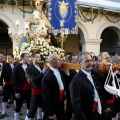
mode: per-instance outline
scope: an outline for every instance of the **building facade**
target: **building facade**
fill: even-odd
[[[77,0],[78,8],[78,35],[68,35],[67,39],[64,43],[64,48],[67,54],[78,54],[79,51],[87,51],[95,53],[95,55],[99,55],[98,54],[103,51],[106,51],[112,54],[120,54],[120,8],[120,4],[119,0],[107,1],[107,3],[106,4],[106,0],[97,0],[103,2],[97,2],[97,4],[95,0],[92,0],[93,1],[91,4],[91,0],[83,0]],[[8,32],[8,28],[11,28],[13,34],[16,34],[16,29],[15,22],[16,20],[20,20],[20,24],[19,28],[23,30],[24,31],[25,30],[24,26],[24,22],[32,15],[28,12],[24,13],[21,9],[23,9],[23,6],[20,6],[19,8],[14,5],[5,5],[4,7],[0,9],[0,53],[6,54],[11,53],[14,51],[16,45],[16,41],[17,37],[16,35],[12,40],[9,38]],[[24,6],[24,10],[32,12],[30,6]],[[53,43],[57,46],[57,45],[54,39]]]

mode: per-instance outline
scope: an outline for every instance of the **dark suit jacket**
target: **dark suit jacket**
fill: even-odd
[[[13,70],[13,85],[15,89],[16,94],[18,92],[18,88],[23,86],[24,84],[25,76],[25,72],[22,67],[22,63],[21,63],[17,65],[16,65]]]
[[[66,94],[68,99],[70,99],[70,95],[69,86],[73,78],[77,73],[76,70],[69,70],[70,75],[68,80],[67,78],[66,81]]]
[[[3,85],[3,80],[4,78],[4,82],[11,82],[12,80],[12,69],[9,63],[4,63],[3,66],[2,73],[1,74],[0,85]],[[14,65],[15,67],[15,64]]]
[[[85,74],[80,70],[74,77],[70,85],[70,91],[71,99],[74,115],[74,116],[73,120],[94,120],[95,114],[94,115],[92,111],[94,100],[94,87],[90,81],[87,77],[87,75]],[[91,72],[94,83],[95,86],[101,100],[102,106],[105,107],[104,96],[103,89],[101,85],[100,84],[99,78],[98,77],[96,73],[92,72]],[[104,107],[103,109],[105,109]]]
[[[55,114],[57,115],[57,119],[60,120],[64,120],[64,97],[60,102],[60,92],[58,83],[56,78],[52,70],[50,68],[46,73],[43,78],[42,89],[42,96],[44,107],[45,107],[44,116],[43,120],[48,120],[49,116],[51,116]],[[60,69],[61,78],[65,89],[65,80],[68,79],[66,74],[61,70]]]
[[[107,72],[98,72],[98,76],[99,75],[102,86],[104,87],[105,82],[108,74]],[[104,89],[105,97],[106,101],[109,100],[111,100],[113,97],[113,95],[109,93]],[[112,85],[112,81],[111,80],[113,79],[111,79],[109,84]]]
[[[40,72],[33,64],[29,66],[26,70],[27,75],[30,83],[31,87],[37,88],[41,88],[42,80],[44,74],[41,72],[40,74]],[[41,70],[42,70],[42,69],[40,66]]]

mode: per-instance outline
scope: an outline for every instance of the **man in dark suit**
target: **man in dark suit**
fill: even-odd
[[[41,60],[40,53],[34,53],[32,54],[33,60],[33,64],[30,65],[26,70],[27,75],[31,86],[32,94],[31,98],[30,107],[29,111],[25,119],[26,120],[30,120],[35,117],[35,115],[38,108],[38,110],[40,109],[39,113],[37,114],[40,116],[37,116],[37,120],[40,119],[42,119],[42,100],[41,96],[42,90],[41,88],[42,80],[45,70],[47,70],[45,66],[42,70],[42,67],[40,66]]]
[[[15,91],[16,102],[16,106],[14,116],[14,120],[19,120],[19,113],[21,109],[23,102],[26,101],[27,105],[27,114],[29,109],[30,104],[31,94],[31,90],[30,83],[29,85],[27,78],[28,80],[26,73],[26,68],[28,67],[29,59],[29,55],[26,53],[22,53],[21,56],[22,62],[14,67],[13,72],[13,84]]]
[[[100,115],[100,120],[102,119],[103,120],[112,120],[113,107],[114,103],[114,95],[113,95],[109,93],[104,89],[106,106],[108,107],[107,112],[106,110],[104,111],[103,112],[101,116]],[[109,52],[101,52],[98,56],[98,63],[107,64],[105,65],[109,64],[108,65],[110,64],[111,66],[111,58],[109,54],[107,53]],[[108,73],[109,72],[99,72],[98,70],[98,76],[99,74],[100,81],[103,87],[104,87]],[[109,84],[112,84],[112,82],[111,80]]]
[[[1,120],[4,116],[5,118],[6,112],[6,108],[7,102],[9,98],[11,95],[12,93],[14,100],[14,104],[15,102],[15,95],[13,86],[12,81],[12,71],[15,65],[13,62],[14,60],[14,56],[12,54],[8,54],[10,55],[7,55],[7,62],[3,64],[3,69],[2,70],[0,82],[0,86],[3,86],[2,91],[2,96],[3,94],[2,101],[2,115],[0,117]]]
[[[70,79],[67,79],[66,82],[66,101],[67,99],[66,104],[66,120],[71,120],[73,112],[71,102],[70,93],[69,88],[69,84],[70,84],[72,80],[75,75],[75,73],[76,75],[79,70],[77,70],[71,69],[73,70],[69,70]],[[73,56],[69,56],[69,61],[70,63],[74,63],[74,64],[78,63],[78,56],[76,55],[71,55]]]
[[[59,69],[61,66],[61,61],[60,57],[56,54],[51,54],[50,56],[49,54],[48,60],[49,62],[51,67],[50,68],[45,74],[43,78],[42,89],[42,96],[44,107],[44,113],[43,120],[53,120],[51,119],[56,120],[56,119],[59,120],[63,120],[65,119],[64,110],[64,96],[65,84],[65,80],[69,78],[66,77],[70,77],[66,75],[63,71]]]
[[[0,78],[1,80],[1,75],[3,66],[4,60],[4,55],[2,54],[0,54]],[[1,84],[0,89],[0,95],[2,95],[2,92],[3,88]]]
[[[92,69],[93,60],[88,52],[80,52],[78,57],[78,61],[81,67],[81,69],[74,77],[71,83],[70,84],[70,91],[71,101],[73,109],[73,120],[98,120],[99,118],[97,113],[102,114],[102,109],[106,109],[104,101],[104,95],[102,85],[101,87],[99,79],[97,75],[97,74],[91,71]]]
[[[0,54],[0,81],[3,81],[1,79],[1,75],[3,66],[4,60],[4,55],[2,54]],[[0,86],[0,91],[3,89],[2,84]]]

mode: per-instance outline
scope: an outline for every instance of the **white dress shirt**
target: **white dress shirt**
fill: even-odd
[[[25,77],[27,77],[26,72],[27,64],[22,63],[22,67],[25,72]]]
[[[22,67],[26,73],[27,64],[24,64],[23,62]]]
[[[100,98],[98,93],[95,87],[92,76],[91,77],[91,73],[88,72],[82,69],[81,69],[87,76],[87,77],[90,81],[94,87],[94,99],[97,103],[98,101],[98,106],[97,110],[99,114],[102,114],[102,110]]]
[[[64,90],[64,88],[63,84],[59,70],[51,67],[49,68],[53,71],[58,83],[59,87],[60,90]]]
[[[13,63],[11,64],[10,65],[12,69],[14,68],[14,64]]]
[[[0,68],[2,68],[3,64],[4,63],[0,63]]]
[[[42,71],[39,65],[33,65],[39,70],[40,74]]]
[[[79,71],[80,70],[76,70],[77,74]]]

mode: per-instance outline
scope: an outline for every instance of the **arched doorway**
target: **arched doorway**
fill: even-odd
[[[8,31],[8,26],[4,21],[0,20],[0,53],[4,54],[4,55],[8,54],[13,53],[13,52],[12,48],[13,50],[12,46],[13,46],[11,39],[9,38]]]
[[[119,29],[115,28],[117,29],[115,31],[113,27],[113,29],[110,27],[109,27],[105,29],[104,30],[101,35],[101,38],[102,40],[100,48],[100,52],[105,52],[103,51],[110,52],[108,53],[112,55],[119,54],[120,52],[120,39],[116,31],[117,30],[119,34]]]
[[[78,55],[78,54],[80,50],[80,41],[79,34],[77,35],[72,34],[68,35],[68,37],[64,43],[64,49],[67,55],[71,55],[74,54]]]

